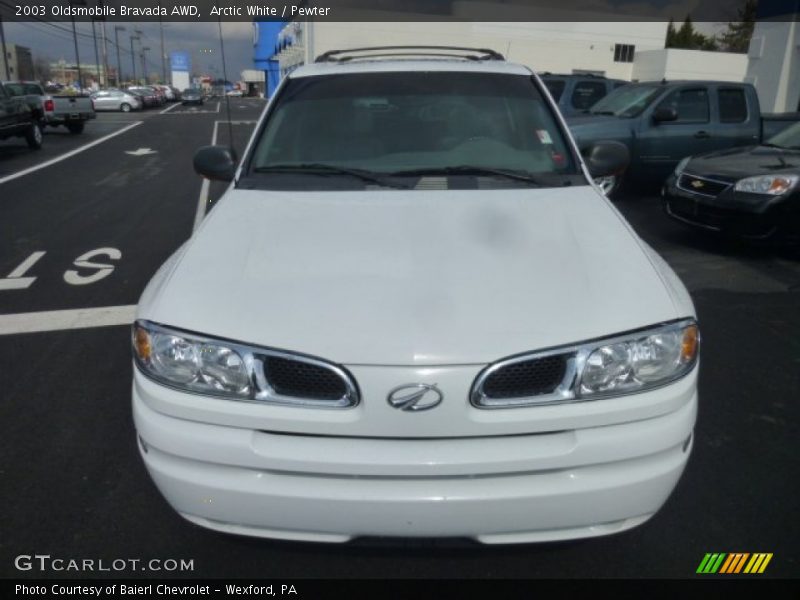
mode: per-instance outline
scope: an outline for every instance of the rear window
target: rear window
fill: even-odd
[[[564,91],[566,83],[564,80],[548,79],[544,79],[543,82],[548,89],[555,102],[556,101],[557,103],[560,99]]]
[[[584,110],[589,108],[606,95],[606,83],[599,81],[581,81],[576,84],[572,95],[571,102],[573,107],[580,110]]]
[[[744,122],[747,118],[747,105],[744,90],[737,88],[720,88],[718,91],[720,120],[724,123],[733,123]]]
[[[463,174],[466,167],[476,170],[499,169],[536,177],[561,176],[556,185],[564,185],[564,174],[577,174],[575,162],[551,111],[529,76],[484,73],[440,72],[389,73],[348,74],[290,79],[277,99],[275,107],[259,136],[250,164],[249,174],[285,180],[287,173],[273,170],[308,165],[344,168],[392,178],[414,177],[403,172],[424,171],[431,176],[464,181],[480,178],[480,187],[527,185],[520,179]],[[314,180],[336,179],[327,172]]]
[[[41,87],[35,84],[19,83],[9,83],[5,85],[8,95],[14,96],[37,95],[44,95]]]

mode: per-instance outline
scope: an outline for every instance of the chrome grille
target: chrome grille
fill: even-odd
[[[571,397],[571,388],[576,372],[576,353],[573,349],[567,351],[561,350],[509,358],[497,362],[484,369],[478,376],[472,388],[471,401],[476,406],[486,408],[506,406],[520,406],[563,401],[568,401]]]

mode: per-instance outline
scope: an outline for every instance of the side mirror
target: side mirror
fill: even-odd
[[[590,174],[593,178],[604,177],[621,173],[628,167],[630,160],[630,153],[627,146],[619,142],[613,141],[600,141],[591,146],[584,154],[586,164]]]
[[[676,109],[671,107],[657,107],[653,113],[652,118],[656,123],[672,121],[676,121],[678,118],[678,114]]]
[[[225,146],[206,146],[197,150],[194,156],[193,161],[194,170],[202,176],[212,180],[231,181],[235,173],[237,159],[232,149]]]

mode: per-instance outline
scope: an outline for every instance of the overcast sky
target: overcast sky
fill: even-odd
[[[191,53],[194,70],[222,78],[222,65],[217,22],[170,22],[164,24],[164,46],[167,57],[171,51],[183,50]],[[50,25],[41,22],[23,23],[4,22],[7,43],[14,43],[31,48],[35,58],[44,57],[56,62],[62,59],[74,64],[75,54],[70,23],[61,21]],[[128,77],[132,69],[129,37],[136,28],[142,31],[142,47],[149,47],[150,51],[146,53],[149,73],[161,73],[161,41],[158,23],[106,23],[106,34],[108,38],[108,61],[110,66],[115,67],[117,63],[117,53],[114,44],[114,26],[124,26],[126,31],[119,31],[120,56],[123,73]],[[228,76],[231,81],[239,80],[242,69],[253,68],[253,27],[251,22],[231,22],[222,24]],[[81,63],[95,64],[95,55],[91,23],[77,22],[76,26],[78,34],[78,47]],[[98,50],[102,62],[100,23],[97,27]],[[137,58],[136,67],[137,74],[141,74],[141,60]],[[135,42],[135,52],[139,53],[139,44]],[[169,59],[166,67],[169,74]],[[205,49],[213,52],[200,52]]]

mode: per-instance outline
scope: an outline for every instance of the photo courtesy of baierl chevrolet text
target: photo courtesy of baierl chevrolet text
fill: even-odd
[[[276,598],[501,596],[525,598],[550,586],[715,586],[724,580],[769,581],[769,597],[797,597],[798,568],[800,331],[800,0],[285,0],[0,0],[0,438],[0,476],[6,496],[0,556],[5,597],[272,597]]]

